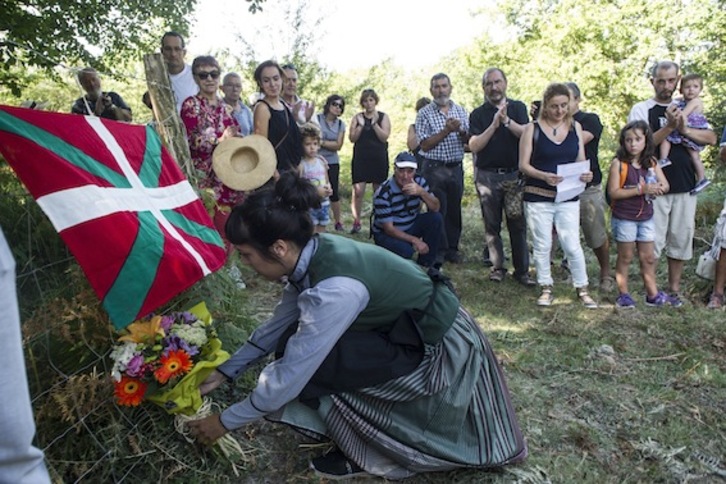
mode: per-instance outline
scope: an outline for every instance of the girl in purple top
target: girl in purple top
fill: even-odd
[[[668,296],[657,288],[655,271],[656,259],[654,251],[655,230],[653,216],[652,197],[668,193],[669,185],[655,157],[655,146],[652,132],[645,121],[634,121],[627,124],[621,131],[616,156],[611,163],[607,189],[611,200],[612,215],[611,219],[612,233],[617,243],[616,280],[619,292],[616,302],[616,307],[629,309],[635,307],[635,302],[628,291],[628,270],[637,243],[641,272],[646,292],[645,304],[651,306],[662,306],[668,304]],[[655,168],[657,183],[646,183],[645,179],[649,168]]]

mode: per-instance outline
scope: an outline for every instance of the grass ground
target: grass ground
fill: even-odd
[[[602,306],[595,311],[581,308],[570,285],[562,281],[555,286],[556,304],[545,309],[535,307],[536,290],[521,287],[509,277],[499,284],[489,281],[481,259],[483,232],[478,206],[470,202],[465,209],[465,228],[461,246],[466,259],[465,264],[445,267],[463,301],[490,339],[504,369],[531,456],[522,464],[493,472],[463,471],[417,476],[407,483],[551,482],[723,482],[726,465],[726,340],[724,312],[709,312],[703,304],[709,285],[694,275],[695,260],[687,266],[684,288],[688,303],[681,309],[653,309],[642,306],[626,313],[613,308],[614,294],[594,294]],[[50,277],[39,278],[37,273],[24,271],[38,255],[28,246],[29,258],[19,257],[19,288],[30,379],[38,427],[37,444],[44,449],[55,482],[174,482],[321,483],[307,468],[307,460],[323,451],[285,427],[261,421],[234,433],[248,452],[236,476],[229,465],[212,452],[184,441],[172,428],[172,419],[153,406],[130,409],[114,406],[104,364],[111,339],[106,320],[79,270],[71,268],[53,278],[55,289],[49,289]],[[270,312],[282,288],[242,269],[248,288],[239,292],[223,270],[212,275],[173,302],[177,310],[204,299],[215,317],[226,347],[233,351]],[[722,200],[723,188],[712,191],[717,203],[699,206],[697,248],[702,250]],[[215,400],[226,405],[242,399],[254,384],[255,376],[252,371],[241,380],[214,393]],[[53,230],[48,228],[39,239],[48,245],[49,260],[58,260]],[[596,281],[594,255],[586,250],[591,280]],[[16,223],[18,230],[14,241],[21,242],[26,222]],[[27,227],[49,225],[40,217]],[[662,266],[658,275],[661,285],[667,279]],[[633,275],[632,288],[640,286]],[[366,233],[354,237],[367,241]]]

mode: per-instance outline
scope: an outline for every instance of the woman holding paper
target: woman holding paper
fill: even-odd
[[[557,200],[557,185],[564,180],[557,173],[559,165],[585,160],[581,125],[574,120],[569,110],[570,92],[566,84],[554,83],[549,85],[545,91],[538,121],[528,124],[520,139],[519,168],[526,177],[524,192],[525,210],[528,226],[533,238],[533,255],[537,276],[537,281],[541,288],[541,294],[537,301],[538,306],[550,306],[553,301],[553,280],[550,268],[550,255],[552,243],[552,227],[554,223],[562,247],[570,266],[574,286],[578,297],[586,308],[596,308],[597,304],[588,293],[588,280],[585,261],[579,235],[579,196],[564,200]],[[589,170],[580,176],[580,180],[586,183],[592,180],[593,174]]]

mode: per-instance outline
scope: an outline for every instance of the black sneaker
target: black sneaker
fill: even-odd
[[[310,468],[319,476],[332,480],[341,480],[368,475],[365,471],[352,461],[348,459],[339,451],[333,451],[323,456],[315,458],[310,461]]]

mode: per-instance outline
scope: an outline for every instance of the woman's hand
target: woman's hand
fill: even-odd
[[[238,135],[238,128],[235,126],[228,126],[224,131],[222,135],[219,140],[220,140],[220,142],[234,137]]]
[[[221,372],[216,370],[211,373],[199,387],[200,392],[203,396],[209,393],[225,382],[226,378]]]
[[[187,423],[191,433],[200,444],[211,446],[220,438],[225,435],[228,431],[222,424],[219,414],[214,414],[202,419],[191,421]]]
[[[593,172],[591,171],[590,171],[583,173],[580,177],[580,181],[587,183],[591,182],[593,179]]]
[[[359,113],[355,118],[358,125],[359,126],[363,127],[365,124],[365,118],[363,113]]]
[[[548,185],[553,186],[555,186],[561,182],[563,181],[563,177],[558,175],[554,173],[546,172],[542,172],[546,175],[542,178]]]

